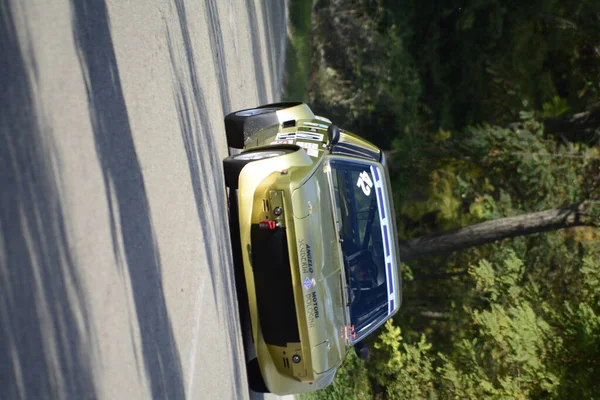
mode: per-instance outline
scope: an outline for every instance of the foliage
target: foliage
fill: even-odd
[[[377,2],[366,0],[320,0],[315,3],[315,51],[313,64],[316,70],[312,78],[310,88],[310,101],[316,111],[329,116],[345,128],[359,132],[365,137],[386,148],[397,131],[410,129],[416,119],[417,111],[417,100],[420,94],[418,75],[409,55],[404,49],[402,36],[398,35],[394,27],[380,31],[380,21],[386,12]]]
[[[404,218],[401,235],[409,236],[423,234],[432,229],[450,229],[476,222],[514,215],[518,212],[533,212],[568,204],[574,204],[599,195],[596,171],[600,171],[600,152],[598,148],[591,148],[579,143],[563,146],[559,145],[556,138],[544,135],[542,125],[532,119],[524,120],[523,128],[515,130],[486,125],[470,127],[459,133],[447,134],[443,131],[428,142],[414,135],[407,135],[395,141],[396,157],[407,160],[399,165],[394,179],[396,208]],[[432,213],[436,217],[431,221]],[[420,198],[413,195],[419,193]]]
[[[424,398],[432,399],[436,398],[434,386],[435,381],[434,370],[430,354],[431,346],[422,335],[418,342],[409,344],[403,341],[400,327],[395,326],[392,320],[388,320],[374,345],[376,351],[374,357],[369,360],[369,373],[376,388],[384,388],[386,396],[389,400]]]
[[[374,355],[364,364],[354,356],[349,357],[332,386],[309,397],[314,399],[372,398],[379,394],[388,399],[460,399],[599,398],[600,389],[595,382],[600,370],[600,248],[591,249],[575,271],[581,289],[564,297],[555,307],[539,284],[542,277],[532,273],[524,261],[518,257],[515,250],[497,247],[488,259],[483,259],[469,268],[469,275],[473,283],[473,289],[467,301],[463,304],[468,322],[463,330],[465,334],[448,348],[439,348],[435,353],[433,344],[422,335],[415,341],[406,340],[392,320],[387,322],[373,345]]]
[[[460,129],[468,125],[485,121],[498,124],[514,121],[524,103],[536,109],[542,109],[543,105],[561,104],[580,109],[597,100],[599,93],[600,62],[598,62],[600,37],[600,4],[593,0],[580,1],[575,5],[567,5],[555,0],[535,0],[530,2],[465,0],[441,3],[410,0],[401,1],[387,0],[383,4],[389,11],[395,24],[405,32],[407,50],[414,58],[423,87],[422,101],[433,111],[430,115],[441,126],[447,129]],[[559,107],[557,111],[564,112],[566,107]]]
[[[311,20],[312,0],[291,0],[289,4],[289,18],[288,41],[286,51],[286,64],[285,68],[283,100],[296,101],[305,101],[307,97],[308,77],[310,67],[311,51],[310,28]]]
[[[584,285],[588,288],[581,292],[577,306],[566,300],[558,307],[551,307],[544,297],[533,277],[524,280],[524,263],[511,251],[507,251],[507,258],[503,264],[495,266],[484,260],[469,270],[476,283],[476,291],[480,296],[477,301],[486,300],[470,311],[475,329],[471,337],[457,344],[451,356],[441,354],[444,364],[437,370],[441,374],[443,391],[449,397],[480,398],[594,398],[598,396],[598,390],[592,380],[597,376],[600,367],[596,361],[599,355],[600,335],[599,314],[600,308],[598,303],[600,264],[590,256],[586,258],[579,272],[579,278],[586,278]]]
[[[358,358],[352,350],[346,358],[343,365],[338,371],[334,383],[324,389],[315,392],[304,394],[301,398],[305,400],[364,400],[372,398],[372,393],[367,374],[367,370],[363,361]]]
[[[578,144],[570,146],[559,146],[555,138],[545,136],[539,123],[527,119],[522,129],[514,130],[491,126],[470,127],[459,133],[435,135],[432,142],[399,139],[398,153],[408,156],[407,162],[400,164],[394,182],[396,209],[400,216],[399,231],[400,237],[414,237],[441,230],[451,229],[477,222],[576,203],[589,198],[597,198],[600,194],[594,180],[600,170],[600,160],[597,149]],[[598,236],[593,229],[579,229],[571,232],[536,235],[472,249],[448,256],[414,262],[411,266],[415,280],[405,283],[405,300],[402,311],[407,334],[413,338],[411,331],[426,333],[432,342],[443,348],[462,338],[468,328],[468,318],[462,306],[476,288],[466,274],[468,265],[490,256],[499,258],[489,261],[502,262],[504,256],[494,256],[495,249],[500,245],[514,250],[527,266],[533,266],[544,279],[540,280],[540,290],[553,295],[549,300],[554,305],[559,304],[562,295],[577,290],[576,279],[573,273]],[[429,317],[433,313],[447,316],[435,320]]]
[[[529,293],[524,293],[523,283],[524,265],[513,252],[509,252],[505,261],[499,266],[494,266],[486,260],[471,268],[470,272],[476,283],[475,292],[481,296],[477,299],[481,305],[470,310],[474,331],[470,338],[464,339],[456,345],[453,358],[442,356],[445,363],[439,368],[445,392],[453,396],[469,398],[529,398],[535,395],[548,396],[555,393],[558,385],[558,379],[551,366],[547,362],[548,347],[555,343],[556,333],[548,323],[539,313],[538,305],[527,300]]]
[[[389,150],[395,204],[400,238],[415,237],[471,224],[600,198],[600,149],[573,136],[543,132],[549,118],[561,117],[598,107],[600,92],[600,2],[588,0],[569,5],[555,0],[514,1],[464,0],[457,2],[418,2],[414,0],[318,0],[314,7],[314,51],[309,100],[321,111],[349,130],[355,130]],[[441,399],[600,398],[600,385],[595,381],[600,372],[600,231],[588,227],[515,238],[439,257],[419,260],[401,266],[405,277],[403,306],[398,315],[379,330],[372,346],[373,358],[364,363],[351,357],[332,387],[321,393],[356,398],[437,398]]]
[[[600,4],[594,0],[584,0],[573,6],[566,6],[556,0],[536,0],[532,2],[465,0],[444,3],[409,0],[320,0],[315,2],[315,46],[310,101],[349,129],[365,132],[377,144],[387,146],[396,134],[427,127],[455,130],[483,122],[501,125],[518,120],[520,109],[530,107],[538,111],[537,117],[553,117],[597,103],[600,92]]]
[[[562,344],[555,353],[559,370],[561,382],[559,397],[588,398],[600,398],[600,387],[597,383],[597,378],[600,368],[600,305],[600,258],[597,253],[593,256],[588,254],[583,260],[583,264],[578,274],[581,280],[581,289],[573,300],[565,301],[562,313],[549,309],[550,318],[563,335]]]

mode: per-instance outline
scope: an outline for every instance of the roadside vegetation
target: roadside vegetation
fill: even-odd
[[[302,397],[306,399],[528,399],[600,398],[600,233],[600,3],[595,0],[561,2],[553,0],[424,2],[413,0],[314,0],[311,13],[304,11],[301,37],[307,37],[309,66],[303,69],[307,91],[288,92],[288,98],[306,98],[316,112],[386,148],[390,156],[401,249],[421,247],[414,257],[407,257],[403,263],[404,299],[400,313],[369,339],[372,356],[363,362],[351,354],[331,387]],[[508,218],[556,209],[562,221],[545,229],[519,230],[482,242],[435,251],[438,237],[448,242],[457,229],[489,222],[492,230],[500,229]],[[429,241],[413,242],[425,236]]]
[[[283,100],[288,100],[307,101],[308,78],[311,65],[311,28],[312,24],[311,17],[313,0],[290,0],[288,10],[289,14],[288,21],[288,40],[286,52],[286,63],[284,81],[284,91]]]

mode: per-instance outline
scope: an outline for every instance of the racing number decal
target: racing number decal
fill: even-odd
[[[373,183],[369,175],[366,171],[364,171],[360,173],[357,183],[357,186],[361,188],[363,192],[366,196],[370,196],[371,192],[371,188],[373,187]]]

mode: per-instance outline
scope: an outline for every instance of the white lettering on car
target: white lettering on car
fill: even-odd
[[[371,192],[371,188],[373,187],[373,183],[369,175],[366,171],[364,171],[360,173],[357,183],[357,186],[361,188],[363,192],[366,196],[370,196]]]

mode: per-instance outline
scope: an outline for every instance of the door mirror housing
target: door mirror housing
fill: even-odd
[[[328,148],[331,150],[338,142],[340,138],[340,128],[337,126],[332,124],[328,127],[327,131],[328,139]]]

